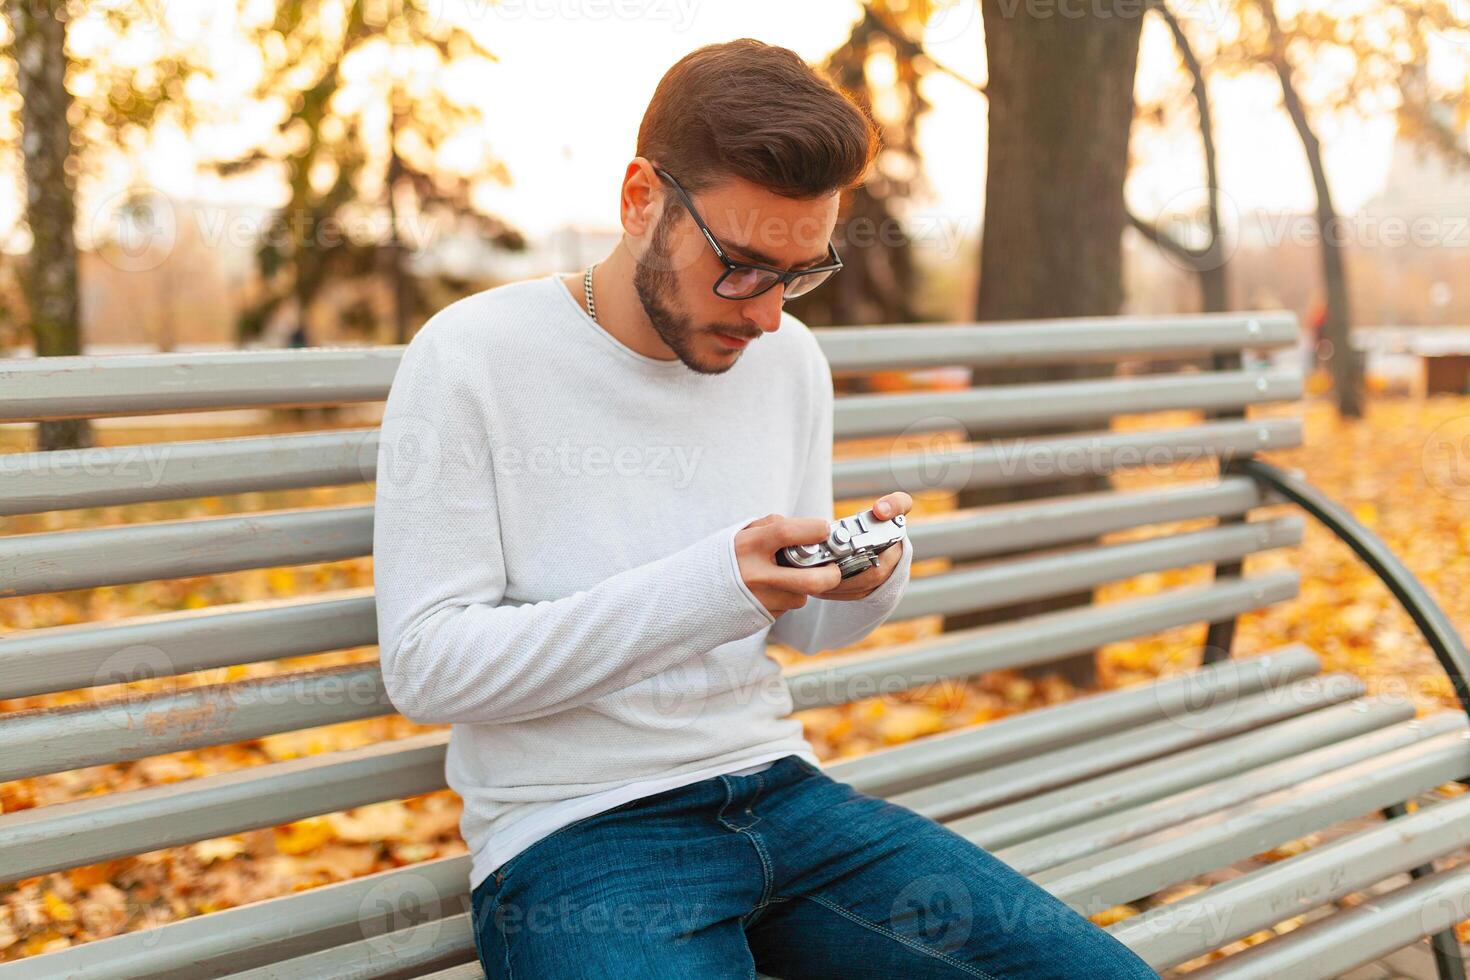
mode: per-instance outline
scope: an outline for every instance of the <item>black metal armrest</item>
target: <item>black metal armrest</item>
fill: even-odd
[[[1230,471],[1247,475],[1302,508],[1327,527],[1362,559],[1387,586],[1421,631],[1449,678],[1463,709],[1470,713],[1470,688],[1465,677],[1470,670],[1470,652],[1448,617],[1425,587],[1380,538],[1322,492],[1298,475],[1256,458],[1249,457],[1232,460],[1227,466]]]

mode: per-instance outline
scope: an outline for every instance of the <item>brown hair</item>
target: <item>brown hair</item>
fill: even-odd
[[[683,57],[661,78],[640,125],[636,152],[670,172],[690,193],[732,177],[742,178],[788,198],[805,199],[847,189],[859,182],[878,149],[877,129],[861,108],[788,49],[747,38],[701,47]]]

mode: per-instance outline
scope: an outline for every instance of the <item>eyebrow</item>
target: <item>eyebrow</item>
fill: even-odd
[[[732,243],[724,239],[718,239],[727,252],[734,252],[745,256],[759,263],[778,268],[785,268],[778,261],[755,248],[746,245]],[[829,251],[825,249],[821,255],[813,259],[805,260],[789,267],[788,271],[794,271],[807,267],[821,264],[829,258]]]

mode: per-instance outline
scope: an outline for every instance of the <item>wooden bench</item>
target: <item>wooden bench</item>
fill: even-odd
[[[947,570],[915,577],[893,620],[1003,608],[1189,566],[1214,566],[1209,583],[1039,613],[872,650],[804,660],[786,674],[798,708],[832,705],[1007,668],[1026,667],[1190,624],[1212,623],[1199,669],[924,738],[828,766],[830,774],[946,822],[1087,914],[1147,896],[1297,838],[1380,812],[1388,819],[1109,927],[1161,971],[1407,871],[1410,883],[1208,965],[1199,977],[1329,977],[1432,934],[1442,976],[1464,976],[1450,926],[1470,916],[1470,864],[1437,871],[1432,861],[1470,843],[1470,795],[1438,799],[1434,788],[1470,774],[1470,730],[1458,709],[1416,719],[1407,700],[1367,697],[1359,679],[1322,670],[1318,655],[1298,645],[1229,655],[1235,617],[1296,596],[1299,576],[1289,569],[1242,575],[1246,556],[1299,543],[1305,520],[1280,506],[1293,501],[1352,545],[1403,601],[1465,701],[1466,649],[1440,610],[1378,540],[1300,479],[1252,456],[1300,444],[1301,422],[1282,412],[1246,418],[1249,406],[1300,399],[1301,378],[1275,369],[1256,352],[1295,344],[1296,322],[1284,313],[817,331],[835,371],[961,366],[991,372],[1083,361],[1127,364],[1109,377],[838,398],[836,437],[912,436],[968,427],[974,438],[873,457],[838,456],[837,496],[853,500],[896,488],[937,492],[1194,464],[1197,476],[939,514],[910,522],[916,560],[950,559]],[[468,856],[410,865],[0,965],[0,977],[480,977],[468,920]],[[0,883],[444,789],[446,730],[0,815]],[[393,713],[373,662],[0,715],[0,782]],[[371,590],[359,589],[0,635],[0,700],[370,645],[376,625]],[[0,421],[382,401],[401,347],[64,358],[0,362]],[[372,481],[378,431],[365,428],[0,457],[0,516]],[[0,597],[365,557],[372,548],[372,507],[347,505],[0,537]],[[1023,438],[1018,433],[1071,426],[1072,433]],[[1115,416],[1161,412],[1117,427]],[[1135,369],[1149,362],[1172,365],[1164,374]],[[1116,534],[1175,522],[1152,535]]]

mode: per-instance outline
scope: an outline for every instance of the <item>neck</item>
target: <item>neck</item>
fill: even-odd
[[[676,356],[655,331],[645,312],[634,285],[636,262],[623,243],[619,242],[612,252],[595,266],[594,287],[598,324],[616,339],[637,353],[660,360],[673,360]],[[580,305],[586,310],[582,273],[563,277],[564,284],[570,289]]]

